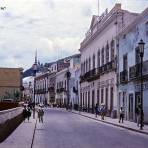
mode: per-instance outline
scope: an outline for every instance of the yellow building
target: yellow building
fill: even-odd
[[[22,86],[22,75],[23,69],[21,68],[0,68],[0,99],[15,99],[20,97],[20,94]]]

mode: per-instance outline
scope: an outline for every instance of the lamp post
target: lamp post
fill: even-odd
[[[34,63],[32,68],[33,70],[34,81],[33,94],[33,99],[34,103],[33,101],[34,106],[33,113],[33,118],[35,118],[35,107],[36,103],[35,96],[35,80],[37,69],[37,63],[35,59],[35,63]]]
[[[142,74],[143,70],[143,62],[144,50],[144,46],[145,44],[142,39],[141,39],[139,43],[138,42],[139,48],[139,52],[141,60],[141,64],[140,62],[141,66],[140,68],[141,72],[141,102],[140,117],[140,128],[142,131],[143,127],[144,113],[143,112],[143,72]]]

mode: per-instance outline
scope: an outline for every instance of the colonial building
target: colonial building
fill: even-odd
[[[47,104],[48,96],[48,72],[41,74],[35,77],[35,103]]]
[[[0,98],[1,100],[6,99],[13,99],[11,100],[17,101],[21,99],[21,92],[23,87],[22,86],[22,75],[23,69],[21,68],[0,68]]]
[[[56,83],[56,73],[54,72],[50,73],[48,75],[48,96],[47,103],[50,104],[54,104],[55,102],[55,91],[56,87],[55,89]]]
[[[142,39],[145,43],[144,57],[143,68],[143,97],[144,115],[145,115],[144,119],[148,124],[148,98],[147,100],[148,92],[148,49],[147,51],[148,43],[148,8],[142,12],[135,20],[120,33],[118,37],[119,41],[119,73],[120,77],[119,78],[119,100],[119,107],[124,107],[125,113],[125,118],[128,120],[132,121],[136,121],[136,115],[135,113],[137,105],[140,103],[140,74],[140,63],[141,63],[139,50],[138,43]]]
[[[119,32],[123,30],[123,28],[127,26],[137,15],[138,14],[128,12],[128,11],[121,9],[121,4],[116,4],[110,12],[106,11],[100,16],[93,16],[92,19],[89,31],[86,33],[86,37],[85,38],[82,42],[80,46],[81,58],[81,82],[80,86],[81,90],[80,97],[80,105],[86,107],[88,111],[94,112],[94,108],[96,103],[105,105],[108,112],[108,116],[109,114],[110,116],[113,110],[116,114],[117,108],[117,77],[116,73],[117,49],[117,44],[116,37]]]
[[[23,95],[24,101],[29,101],[33,102],[34,100],[34,77],[32,76],[28,77],[23,78],[23,88],[24,86]]]
[[[66,77],[68,70],[68,68],[66,68],[56,73],[56,86],[55,84],[56,88],[55,90],[56,96],[55,95],[56,103],[56,104],[60,106],[66,106],[68,99],[67,101],[68,96],[67,89],[68,88],[67,85],[67,75]]]
[[[79,88],[80,84],[79,86],[80,82],[79,84],[80,80],[80,58],[81,58],[80,54],[76,54],[75,56],[74,54],[70,60],[70,65],[69,70],[70,74],[69,83],[69,93],[70,103],[72,104],[73,108],[77,108],[79,103],[79,94],[80,86]]]

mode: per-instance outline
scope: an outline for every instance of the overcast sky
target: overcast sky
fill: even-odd
[[[98,0],[0,0],[0,6],[6,6],[6,10],[0,10],[0,67],[22,67],[25,69],[29,68],[34,62],[34,57],[35,51],[37,48],[38,55],[38,59],[43,63],[47,62],[51,62],[63,57],[68,56],[72,54],[77,53],[81,42],[83,40],[84,36],[90,25],[91,19],[93,15],[98,13]],[[107,8],[111,9],[116,2],[122,2],[122,8],[132,11],[136,12],[140,12],[145,9],[148,5],[148,0],[100,0],[100,8],[99,10],[100,14]]]

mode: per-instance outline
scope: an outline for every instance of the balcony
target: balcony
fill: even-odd
[[[61,92],[66,92],[66,89],[64,88],[60,88],[60,92],[63,93]]]
[[[60,88],[55,91],[58,93],[66,92],[66,89],[64,88]]]
[[[125,70],[121,72],[120,73],[120,83],[127,83],[128,81],[128,72],[129,71]]]
[[[49,87],[48,90],[50,92],[54,92],[54,87]]]
[[[106,73],[110,72],[116,69],[115,62],[115,60],[114,60],[112,61],[111,61],[105,64],[100,67],[100,75],[102,75]]]
[[[94,68],[94,69],[88,72],[87,75],[87,80],[88,82],[93,81],[99,78],[100,76],[99,72],[99,68]]]
[[[132,80],[139,79],[141,75],[141,64],[139,63],[129,68],[129,79]],[[148,74],[148,61],[144,61],[143,64],[143,71],[142,72],[144,77],[146,77]]]

